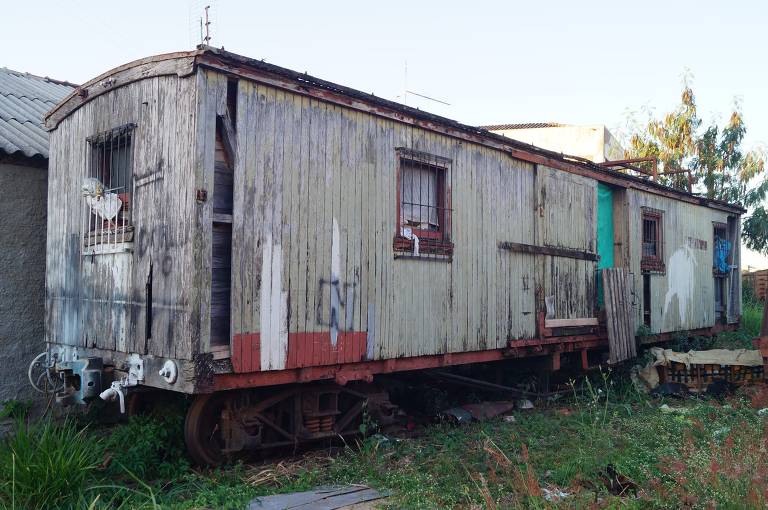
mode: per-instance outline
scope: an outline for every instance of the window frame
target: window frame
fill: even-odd
[[[451,236],[452,219],[451,194],[452,160],[448,158],[398,146],[395,151],[396,157],[396,204],[395,233],[393,245],[396,255],[427,256],[431,255],[448,257],[452,257],[453,247]],[[436,172],[437,178],[437,229],[431,230],[410,227],[412,232],[419,240],[419,254],[415,254],[415,241],[406,237],[404,233],[402,193],[404,166],[404,162],[426,167]]]
[[[648,207],[641,207],[640,236],[641,270],[651,272],[665,272],[664,255],[664,224],[663,219],[664,215],[664,211]],[[645,255],[644,248],[645,239],[644,237],[646,220],[654,221],[656,224],[656,255]]]
[[[113,226],[103,227],[104,220],[95,219],[91,224],[91,219],[94,214],[86,203],[86,217],[83,228],[83,235],[84,245],[87,250],[95,250],[98,246],[128,243],[133,242],[133,207],[135,176],[135,123],[127,123],[87,137],[86,141],[88,145],[86,171],[86,178],[97,178],[107,191],[114,188],[114,183],[103,182],[103,174],[106,168],[96,168],[100,159],[99,155],[109,150],[111,154],[122,147],[126,147],[125,156],[125,169],[118,169],[117,173],[125,175],[126,180],[121,193],[116,193],[122,202],[121,209],[118,214],[124,214],[128,211],[126,222],[124,215],[120,223]],[[110,174],[114,171],[110,160]]]
[[[726,240],[730,241],[728,233],[728,227],[727,223],[712,221],[713,229],[712,258],[712,269],[714,277],[723,277],[728,275],[728,272],[722,272],[718,270],[716,263],[717,237],[718,231],[724,234],[722,238]],[[729,253],[729,259],[731,256]]]

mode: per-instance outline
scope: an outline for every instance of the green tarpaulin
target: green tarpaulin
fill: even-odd
[[[597,240],[597,253],[599,256],[598,265],[598,307],[603,308],[603,296],[602,279],[600,269],[614,267],[614,236],[613,213],[613,196],[611,188],[601,183],[598,183]]]

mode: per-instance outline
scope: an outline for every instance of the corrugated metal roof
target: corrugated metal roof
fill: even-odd
[[[558,123],[550,122],[540,122],[538,123],[527,123],[507,124],[503,124],[480,126],[479,127],[486,130],[491,131],[522,129],[548,128],[553,127],[562,127],[566,125]]]
[[[75,85],[45,77],[41,77],[0,67],[0,149],[8,154],[20,153],[28,157],[40,156],[48,158],[48,134],[43,125],[44,114],[74,89]]]

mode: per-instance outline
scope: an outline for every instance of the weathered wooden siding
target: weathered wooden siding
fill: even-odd
[[[540,166],[537,173],[537,244],[565,248],[592,253],[596,253],[597,215],[597,182],[591,179]],[[541,268],[543,272],[539,280],[543,282],[542,298],[551,298],[553,307],[551,318],[561,319],[595,317],[596,289],[595,262],[552,256],[541,256]]]
[[[195,280],[194,248],[197,235],[194,181],[195,155],[195,80],[172,76],[146,79],[129,84],[93,99],[67,117],[51,134],[48,205],[46,338],[48,342],[187,359],[196,351],[199,340],[199,282]],[[135,228],[134,242],[118,245],[122,252],[83,255],[83,219],[85,204],[80,190],[86,173],[89,148],[85,138],[127,123],[137,124],[132,140],[134,165],[133,224]],[[146,288],[151,264],[153,305],[151,335],[146,334]]]
[[[663,211],[663,255],[666,268],[665,273],[651,273],[651,329],[655,332],[671,332],[710,327],[715,324],[713,265],[713,222],[727,223],[728,214],[720,211],[637,191],[629,190],[628,195],[628,206],[631,272],[634,277],[636,326],[642,325],[643,295],[643,284],[640,263],[642,227],[642,207],[649,207]],[[735,270],[734,277],[739,278],[739,272]],[[739,250],[738,240],[734,249]],[[703,250],[701,241],[707,244]]]
[[[592,253],[596,252],[597,205],[596,180],[514,159],[504,152],[403,123],[240,78],[236,94],[236,150],[233,180],[231,329],[233,365],[237,372],[504,348],[510,340],[536,337],[536,316],[549,300],[555,319],[595,317],[595,261],[498,249],[500,243],[517,243]],[[49,342],[186,359],[211,350],[211,299],[225,288],[220,280],[211,294],[213,267],[226,267],[213,256],[216,178],[217,117],[232,114],[227,105],[228,76],[201,68],[191,78],[165,77],[143,79],[103,94],[72,113],[52,132],[49,200],[47,337]],[[641,206],[664,210],[665,274],[653,275],[653,330],[662,332],[713,326],[712,221],[727,222],[727,213],[632,190],[615,194],[617,265],[628,265],[634,276],[638,325],[642,316],[642,281],[640,269]],[[83,255],[81,182],[86,173],[87,137],[129,122],[135,123],[133,221],[136,239],[123,252]],[[451,237],[454,247],[452,258],[396,258],[393,249],[397,210],[397,147],[403,147],[450,159]],[[152,267],[152,335],[146,334],[146,288]],[[689,238],[707,241],[707,250],[689,248]]]
[[[594,296],[594,263],[504,251],[498,249],[498,242],[538,243],[595,251],[595,181],[544,168],[537,169],[500,152],[346,108],[243,80],[239,83],[233,236],[233,331],[235,351],[251,346],[254,357],[244,369],[272,370],[305,365],[501,348],[511,339],[535,337],[536,288],[557,298],[557,318],[592,317]],[[396,147],[404,147],[451,159],[452,237],[455,246],[452,260],[395,259],[392,246],[396,225]]]

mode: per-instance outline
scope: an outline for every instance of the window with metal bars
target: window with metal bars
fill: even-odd
[[[404,148],[398,148],[397,191],[397,229],[394,245],[395,251],[402,256],[437,256],[448,257],[452,254],[450,193],[451,171],[451,160],[446,158]]]
[[[86,204],[84,235],[86,246],[121,243],[133,240],[133,230],[131,214],[132,206],[133,178],[133,133],[136,124],[127,124],[87,138],[89,149],[88,173],[82,187],[82,193]]]
[[[663,252],[663,211],[649,208],[642,208],[642,244],[641,269],[649,271],[664,271]]]
[[[725,223],[713,222],[713,273],[720,275],[727,274],[731,268],[728,260],[731,249],[731,243],[728,238],[727,233],[727,226]]]

